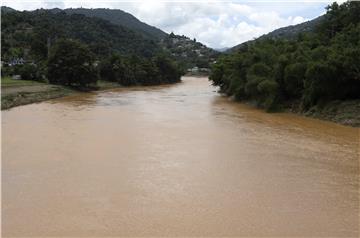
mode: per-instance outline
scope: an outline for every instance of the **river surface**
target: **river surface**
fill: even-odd
[[[40,103],[18,107],[2,112],[2,229],[4,236],[223,236],[359,236],[359,129],[285,113],[271,114],[231,101],[219,95],[205,78],[184,77],[182,83],[166,86],[123,88],[91,93],[85,93]]]

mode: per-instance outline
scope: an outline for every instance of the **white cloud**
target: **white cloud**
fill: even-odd
[[[185,35],[198,40],[214,48],[220,48],[232,46],[261,35],[280,27],[300,23],[308,20],[301,16],[282,17],[277,11],[259,11],[255,8],[241,3],[227,2],[206,4],[202,3],[180,3],[158,2],[155,4],[151,3],[134,3],[126,6],[125,9],[133,14],[143,21],[156,26],[168,32],[174,31],[177,34]]]
[[[326,3],[306,3],[289,1],[285,4],[282,2],[265,2],[217,1],[189,1],[185,0],[181,1],[132,1],[130,2],[110,0],[93,1],[59,0],[36,1],[30,0],[17,1],[11,0],[3,0],[1,4],[21,10],[30,10],[38,8],[50,8],[57,7],[61,8],[78,7],[85,7],[92,8],[103,7],[121,9],[130,13],[142,21],[155,26],[169,33],[172,31],[177,34],[189,36],[214,48],[230,47],[269,32],[280,27],[300,23],[321,14]]]
[[[44,5],[44,8],[65,8],[65,3],[63,1],[59,1],[55,0],[56,1],[43,1]]]

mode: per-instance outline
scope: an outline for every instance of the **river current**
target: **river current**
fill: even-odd
[[[285,113],[270,114],[230,100],[218,94],[207,78],[184,77],[181,83],[163,86],[122,88],[98,92],[79,94],[35,104],[18,107],[2,112],[2,231],[4,236],[251,236],[359,236],[359,129]]]

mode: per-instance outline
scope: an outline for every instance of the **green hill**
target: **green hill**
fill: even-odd
[[[130,14],[120,10],[106,9],[87,9],[83,8],[69,9],[62,10],[57,8],[47,10],[43,9],[32,11],[19,11],[6,7],[2,7],[2,55],[4,60],[21,57],[26,59],[39,58],[46,58],[48,48],[55,43],[57,39],[65,38],[78,40],[89,46],[91,50],[99,57],[107,56],[113,53],[118,53],[124,55],[129,55],[133,54],[146,57],[151,57],[159,52],[165,52],[172,58],[182,65],[183,69],[192,68],[196,66],[200,68],[208,68],[212,62],[214,62],[219,53],[204,45],[185,36],[181,36],[173,34],[168,34],[154,27],[148,25],[140,21]]]
[[[159,29],[142,22],[132,15],[128,13],[121,10],[115,9],[109,9],[99,8],[95,9],[77,8],[70,8],[68,9],[64,9],[63,11],[69,14],[82,14],[89,17],[95,17],[103,19],[120,26],[125,27],[134,31],[140,33],[145,37],[151,39],[158,40],[164,38],[168,34]]]
[[[51,46],[56,40],[61,38],[74,39],[87,44],[94,53],[99,56],[104,56],[114,52],[122,54],[136,54],[147,57],[154,55],[159,48],[157,43],[142,36],[142,35],[127,28],[113,24],[105,20],[98,18],[92,18],[79,14],[69,15],[62,11],[55,12],[43,9],[34,11],[9,11],[9,8],[2,8],[2,19],[1,23],[2,29],[2,55],[3,59],[18,57],[33,58],[43,58],[47,56],[47,48]]]
[[[244,47],[244,45],[251,44],[257,40],[270,39],[294,40],[301,33],[309,33],[314,32],[324,19],[324,16],[320,16],[312,20],[295,25],[288,26],[277,29],[271,32],[261,36],[253,40],[248,41],[235,46],[230,48],[226,50],[226,53],[229,53],[235,51],[240,48]]]
[[[142,22],[130,14],[121,10],[99,8],[95,9],[78,8],[74,9],[70,8],[62,11],[71,14],[81,14],[90,17],[94,17],[103,19],[115,24],[132,30],[140,34],[146,38],[153,40],[158,43],[160,47],[185,68],[191,68],[196,66],[202,68],[208,68],[211,62],[213,62],[218,55],[218,53],[212,49],[202,44],[187,37],[173,34],[168,34],[157,28]],[[59,12],[61,10],[59,9],[53,9],[50,11]]]
[[[26,80],[35,80],[57,84],[82,88],[95,87],[98,79],[115,82],[125,86],[130,85],[148,85],[179,82],[182,71],[178,66],[160,46],[158,42],[147,37],[140,33],[127,28],[96,17],[88,17],[82,14],[68,14],[60,9],[27,11],[18,11],[7,8],[2,8],[2,19],[1,23],[2,33],[1,55],[3,64],[2,71],[2,76],[14,76]]]
[[[164,51],[168,52],[175,60],[182,64],[184,68],[191,68],[196,66],[199,68],[209,68],[210,66],[216,59],[220,53],[206,46],[201,43],[196,41],[196,39],[191,39],[185,36],[176,35],[172,33],[165,38],[161,40],[160,45]]]

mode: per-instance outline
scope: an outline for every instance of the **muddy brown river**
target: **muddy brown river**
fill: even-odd
[[[2,112],[2,231],[4,236],[241,236],[312,236],[359,237],[359,129],[284,113],[271,114],[231,101],[219,95],[205,78],[184,77],[182,83],[166,86],[128,88],[80,94],[40,103],[18,107]]]

